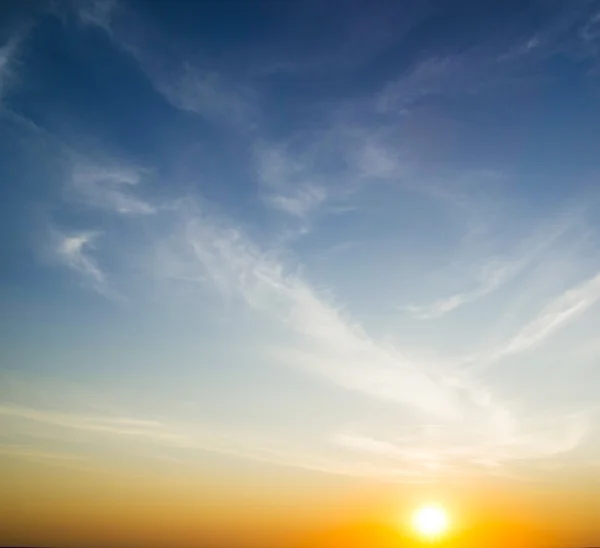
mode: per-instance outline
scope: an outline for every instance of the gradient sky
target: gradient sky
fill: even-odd
[[[37,543],[79,546],[188,544],[207,537],[231,540],[231,522],[261,545],[319,530],[311,546],[345,538],[346,524],[384,520],[430,498],[446,502],[472,540],[481,531],[513,531],[512,546],[600,542],[600,406],[600,181],[600,2],[591,0],[237,1],[34,0],[0,2],[0,292],[1,298],[0,427],[1,509],[12,517],[0,527],[0,543]],[[368,544],[375,533],[364,524]]]

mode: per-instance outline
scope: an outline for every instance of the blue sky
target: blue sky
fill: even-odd
[[[107,453],[143,450],[145,459],[195,460],[203,455],[224,455],[331,474],[410,482],[459,474],[535,478],[573,467],[592,471],[600,465],[597,396],[598,389],[600,269],[598,209],[598,153],[600,149],[600,3],[592,1],[446,2],[149,2],[94,0],[2,5],[0,58],[0,122],[2,353],[0,421],[5,425],[1,453],[15,458],[86,460]]]

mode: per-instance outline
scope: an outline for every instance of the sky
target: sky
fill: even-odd
[[[440,501],[452,513],[459,545],[569,546],[600,544],[600,412],[597,396],[600,386],[600,183],[600,2],[590,0],[252,1],[32,0],[0,4],[0,354],[0,451],[1,511],[10,518],[0,526],[0,544],[80,546],[191,546],[203,541],[238,546],[399,546],[408,541],[403,515],[425,501]]]

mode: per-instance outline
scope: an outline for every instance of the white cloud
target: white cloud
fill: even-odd
[[[189,442],[189,436],[179,433],[157,421],[153,421],[114,416],[89,416],[85,415],[43,410],[17,405],[0,405],[0,415],[13,418],[27,420],[68,429],[122,436],[137,437],[157,442],[179,445],[184,445]]]
[[[315,159],[307,158],[306,151],[302,154],[293,155],[283,146],[261,146],[255,151],[259,180],[262,186],[261,191],[265,203],[275,209],[301,219],[305,219],[322,205],[327,199],[327,189],[320,183],[318,174],[314,172],[312,164]]]
[[[41,450],[35,446],[14,444],[4,444],[0,446],[0,456],[5,457],[13,457],[15,458],[53,463],[57,462],[61,463],[70,464],[74,462],[80,462],[85,460],[83,456],[66,453],[61,453]]]
[[[536,34],[510,48],[507,52],[502,53],[497,59],[502,62],[514,61],[526,56],[537,49],[540,48],[543,42],[543,36],[540,34]]]
[[[515,255],[502,259],[492,259],[485,261],[477,276],[476,285],[474,289],[437,300],[427,305],[410,305],[402,308],[418,319],[433,319],[438,318],[466,304],[471,303],[496,291],[514,278],[540,258],[567,232],[574,227],[579,217],[576,211],[569,210],[558,219],[546,224],[532,236],[523,242]]]
[[[303,342],[303,351],[290,348],[279,349],[279,358],[327,378],[344,387],[390,401],[400,402],[425,412],[440,416],[454,416],[461,411],[457,399],[439,372],[422,368],[391,347],[382,346],[370,338],[361,327],[345,318],[341,311],[323,300],[308,283],[295,274],[286,273],[284,266],[274,258],[267,255],[245,237],[239,230],[217,224],[200,213],[189,215],[185,237],[199,263],[199,267],[220,290],[229,295],[239,295],[248,306],[289,327]]]
[[[519,273],[529,262],[533,257],[513,260],[501,261],[493,260],[483,266],[479,276],[479,286],[472,290],[464,293],[456,294],[446,298],[440,299],[428,305],[410,305],[403,308],[411,313],[415,317],[421,319],[433,319],[438,318],[464,305],[472,302],[491,293],[496,290]]]
[[[116,9],[118,5],[116,0],[78,0],[77,3],[78,14],[82,22],[86,24],[98,26],[108,32],[111,32],[111,21],[114,10]]]
[[[321,187],[309,186],[295,190],[291,195],[286,195],[280,194],[268,197],[267,200],[274,208],[299,218],[305,218],[307,214],[316,209],[319,205],[325,201],[326,197],[326,191]]]
[[[341,446],[361,452],[391,458],[423,472],[429,470],[463,471],[469,468],[500,469],[508,465],[525,461],[552,460],[558,465],[558,460],[581,445],[590,431],[593,412],[587,411],[552,415],[547,413],[517,418],[506,414],[492,426],[479,417],[474,417],[459,430],[444,428],[424,428],[409,436],[390,438],[379,438],[350,431],[339,432],[332,441]]]
[[[600,11],[590,17],[582,28],[580,32],[581,36],[585,41],[589,42],[593,42],[597,41],[600,37]]]
[[[22,39],[22,35],[18,33],[14,33],[0,48],[0,101],[2,100],[14,79],[14,69],[15,59]]]
[[[93,243],[100,233],[92,232],[81,232],[68,235],[58,235],[55,251],[58,257],[64,264],[86,277],[89,277],[97,285],[105,283],[105,275],[90,257],[86,253],[86,249],[93,248]]]
[[[176,424],[158,421],[106,415],[86,415],[81,413],[44,410],[18,405],[0,405],[0,420],[32,422],[44,428],[42,438],[47,440],[49,433],[48,428],[54,428],[53,437],[67,441],[71,439],[70,431],[75,431],[103,439],[127,439],[131,442],[153,443],[159,448],[174,448],[179,450],[176,460],[180,463],[193,456],[195,451],[210,452],[228,456],[329,474],[389,478],[391,471],[378,469],[369,462],[355,459],[346,460],[308,453],[304,451],[276,444],[234,436],[196,424]],[[37,445],[0,444],[0,456],[39,461],[71,467],[92,462],[88,456],[72,453],[55,453]],[[160,458],[162,453],[144,451],[144,458]],[[28,434],[32,435],[31,429],[27,429]],[[121,444],[119,450],[124,451]]]
[[[351,391],[357,391],[386,402],[401,404],[422,417],[431,416],[448,436],[431,447],[430,458],[441,463],[472,461],[500,467],[505,462],[527,459],[549,458],[570,451],[579,445],[590,426],[585,414],[546,418],[535,413],[518,413],[492,395],[489,389],[472,378],[461,376],[453,370],[448,371],[431,362],[417,362],[407,357],[398,348],[377,342],[339,309],[325,299],[297,274],[287,272],[283,264],[262,251],[238,230],[205,217],[201,211],[189,215],[185,236],[208,279],[228,295],[241,297],[247,306],[288,327],[299,339],[298,345],[272,346],[276,360],[309,371]],[[580,312],[600,297],[600,275],[580,288],[570,292],[550,309],[529,333],[548,333],[572,315]],[[419,451],[423,440],[416,439],[403,445],[408,453]]]
[[[83,282],[95,291],[109,299],[116,300],[121,299],[108,284],[106,275],[92,256],[96,239],[101,236],[101,232],[94,231],[62,232],[55,228],[50,228],[50,254],[54,260],[72,270],[81,278]]]
[[[378,125],[364,122],[365,111],[359,116],[352,112],[342,114],[330,120],[319,130],[304,133],[301,138],[267,144],[263,141],[254,147],[261,197],[266,204],[305,221],[317,213],[335,213],[360,210],[363,195],[379,190],[386,192],[401,189],[408,193],[424,196],[458,212],[459,222],[471,226],[481,213],[482,200],[468,194],[466,187],[475,177],[479,186],[486,181],[499,178],[499,174],[490,170],[438,176],[418,162],[418,155],[412,148],[410,130],[403,125]],[[366,117],[374,116],[373,104],[366,106]]]
[[[131,168],[99,166],[91,164],[77,163],[73,166],[69,188],[77,199],[89,205],[124,215],[151,214],[156,213],[156,208],[145,201],[140,199],[133,194],[132,188],[139,184],[141,179],[141,171]]]
[[[161,92],[172,105],[179,109],[200,115],[206,118],[227,123],[239,129],[249,130],[255,126],[257,114],[255,93],[248,87],[240,86],[227,82],[226,78],[216,72],[194,66],[189,63],[184,63],[182,70],[174,75],[162,75],[155,70],[150,63],[144,62],[142,58],[138,56],[157,89]]]
[[[144,28],[137,24],[134,32],[129,28],[116,25],[114,19],[117,8],[121,8],[120,14],[135,20],[135,16],[114,0],[84,0],[78,7],[79,16],[84,23],[96,26],[107,32],[114,43],[134,58],[155,88],[171,105],[180,110],[196,114],[210,120],[228,125],[242,131],[251,131],[256,125],[258,114],[256,92],[249,86],[241,85],[219,72],[210,68],[210,63],[183,61],[179,58],[173,62],[166,61],[169,57],[167,45],[158,50],[155,36],[149,37],[145,35]]]
[[[501,469],[512,463],[541,460],[556,460],[578,447],[590,431],[590,413],[576,413],[574,414],[528,419],[522,419],[503,431],[487,428],[474,428],[472,423],[464,425],[464,429],[456,431],[444,429],[426,429],[414,436],[394,438],[379,438],[350,431],[340,432],[332,439],[335,444],[358,452],[391,459],[423,474],[429,471],[461,472],[473,468],[490,470]]]
[[[27,461],[48,466],[65,468],[72,472],[76,470],[78,471],[100,473],[106,470],[100,465],[86,455],[67,452],[60,452],[31,444],[27,445],[23,444],[11,444],[9,443],[0,445],[0,458],[5,459],[14,459],[20,461]]]
[[[493,355],[494,359],[526,351],[536,347],[558,330],[575,320],[596,304],[600,297],[600,272],[593,277],[570,289],[554,299],[540,312],[538,316],[522,327],[517,334]]]
[[[471,51],[460,55],[430,57],[418,63],[408,72],[385,86],[376,99],[376,108],[378,112],[404,114],[422,99],[431,96],[445,96],[455,94],[475,93],[479,90],[487,73],[482,70],[481,61]]]
[[[399,174],[399,169],[402,165],[397,155],[392,154],[391,151],[381,144],[376,142],[373,138],[369,139],[367,137],[363,146],[354,155],[356,166],[361,176],[369,178],[382,178],[397,177]]]

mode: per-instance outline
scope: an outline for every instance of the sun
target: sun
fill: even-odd
[[[428,540],[433,540],[438,539],[444,535],[448,530],[450,525],[448,514],[445,509],[439,506],[424,506],[416,510],[412,517],[412,527],[418,535]]]

